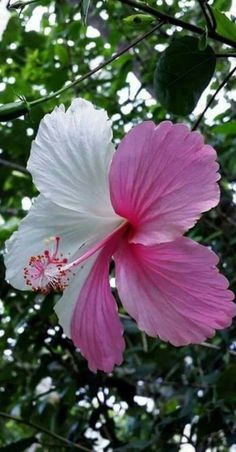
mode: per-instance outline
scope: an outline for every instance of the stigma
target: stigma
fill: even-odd
[[[47,241],[51,246],[52,250],[46,249],[41,254],[30,257],[28,265],[24,269],[24,278],[27,285],[30,286],[33,291],[42,293],[42,294],[46,295],[51,292],[62,292],[69,284],[70,269],[65,267],[68,262],[68,258],[64,258],[62,254],[58,255],[59,251],[60,237],[52,237]]]

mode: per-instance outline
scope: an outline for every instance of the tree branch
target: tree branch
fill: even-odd
[[[208,16],[207,12],[205,8],[205,0],[198,0],[198,2],[199,4],[203,14],[206,22],[208,32],[210,30],[214,30],[214,25],[211,21],[211,20]]]
[[[183,29],[190,31],[197,34],[202,35],[205,33],[205,30],[199,27],[181,20],[164,13],[160,12],[156,9],[144,3],[140,3],[135,0],[118,0],[123,4],[130,6],[143,12],[147,13],[160,20],[165,22],[182,28]],[[224,37],[220,35],[214,30],[209,30],[208,37],[214,39],[214,40],[228,45],[236,49],[236,42],[228,38]]]
[[[37,0],[17,1],[12,4],[11,5],[11,0],[9,0],[7,4],[7,9],[10,10],[14,10],[21,9],[21,11],[24,7],[37,2],[41,0]]]
[[[203,342],[199,344],[199,345],[209,348],[220,351],[222,351],[222,348],[220,346],[206,342]],[[228,349],[227,348],[227,352],[232,355],[235,356],[236,356],[236,351]]]
[[[95,16],[94,11],[91,10],[88,15],[88,23],[98,30],[103,38],[104,38],[105,42],[107,42],[109,37],[109,30],[107,26],[107,21],[104,21],[101,16],[100,17],[97,13]],[[141,83],[142,78],[141,74],[142,64],[140,60],[136,57],[137,58],[133,59],[132,66],[132,71],[137,78],[140,82]],[[141,88],[144,88],[149,92],[152,97],[155,97],[155,94],[154,89],[152,85],[146,85]],[[124,48],[127,44],[123,42],[119,45],[120,49]]]
[[[24,167],[18,164],[8,161],[4,159],[0,158],[0,165],[1,165],[20,172],[25,174],[29,175],[29,174],[28,170]]]
[[[30,102],[27,102],[25,98],[19,102],[13,102],[0,106],[0,122],[5,122],[9,120],[17,118],[28,113],[29,113],[30,109],[40,104],[52,99],[56,98],[63,93],[69,89],[73,88],[79,84],[83,81],[86,80],[106,66],[114,61],[144,40],[144,39],[148,37],[161,27],[165,22],[158,22],[152,29],[138,37],[129,44],[122,49],[117,51],[115,54],[82,76],[77,78],[73,81],[64,86],[58,90],[51,93],[45,96]]]
[[[87,448],[83,446],[81,446],[53,432],[43,427],[33,423],[30,421],[25,420],[19,417],[14,416],[7,413],[3,412],[0,411],[0,417],[4,418],[8,420],[12,420],[16,422],[21,423],[28,426],[51,437],[58,440],[68,446],[87,452],[92,452]]]
[[[208,102],[205,108],[196,121],[192,128],[193,132],[198,127],[206,112],[216,97],[219,92],[226,84],[232,76],[236,70],[236,65],[225,78],[219,86]]]
[[[48,95],[36,100],[29,103],[30,107],[33,107],[58,96],[67,90],[77,85],[83,81],[89,78],[96,73],[106,66],[114,61],[144,40],[144,39],[148,37],[164,25],[164,21],[159,21],[159,23],[155,25],[152,29],[145,33],[140,36],[134,40],[128,45],[119,50],[111,57],[99,65],[95,68],[91,70],[84,75],[76,79],[72,82],[64,86],[60,89]]]

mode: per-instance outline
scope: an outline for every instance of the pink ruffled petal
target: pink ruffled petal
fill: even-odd
[[[73,308],[71,312],[70,335],[74,343],[80,350],[84,357],[88,360],[88,364],[91,371],[103,370],[105,372],[111,372],[115,364],[121,364],[125,343],[122,336],[123,332],[123,328],[118,316],[115,300],[111,293],[109,282],[109,265],[111,257],[120,235],[120,230],[116,237],[109,242],[97,256],[91,268],[89,268],[89,262],[85,262],[89,269],[89,273],[85,271],[85,278],[80,283],[77,292],[75,303],[70,303]],[[66,313],[66,291],[64,296],[64,302],[60,301],[60,309],[56,308],[60,319],[60,313],[64,309],[63,315],[66,323],[68,320],[68,313]],[[74,288],[76,288],[76,281],[73,281]],[[87,260],[94,259],[94,255]],[[67,293],[70,289],[69,287]]]
[[[124,307],[137,322],[141,330],[152,336],[158,335],[162,340],[168,341],[176,346],[184,345],[192,343],[199,343],[207,338],[212,337],[217,329],[222,329],[230,325],[233,317],[236,313],[236,305],[232,303],[233,293],[227,289],[228,285],[227,279],[219,273],[215,266],[218,262],[217,256],[207,248],[187,238],[180,238],[172,242],[149,247],[138,244],[123,243],[115,255],[117,287]]]
[[[197,132],[190,132],[186,125],[180,124],[173,125],[170,121],[163,121],[157,128],[153,122],[147,121],[135,127],[125,136],[113,158],[110,170],[110,190],[112,203],[115,211],[121,216],[128,219],[135,229],[135,233],[131,240],[136,243],[141,243],[147,245],[171,241],[180,236],[194,224],[202,212],[206,211],[215,206],[219,200],[219,188],[216,182],[219,178],[216,154],[213,148],[204,144],[201,134]]]

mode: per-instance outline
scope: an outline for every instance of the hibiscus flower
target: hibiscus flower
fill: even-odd
[[[116,284],[122,304],[126,310],[136,321],[140,329],[152,336],[156,336],[176,346],[198,343],[214,335],[215,330],[229,326],[236,311],[226,278],[217,270],[218,257],[210,250],[182,235],[193,226],[202,213],[215,206],[219,202],[218,167],[215,150],[204,142],[200,133],[190,131],[186,125],[165,121],[156,126],[152,121],[146,121],[134,127],[125,136],[116,151],[112,142],[111,126],[105,111],[96,109],[90,102],[76,98],[66,112],[62,105],[42,120],[36,139],[32,145],[28,168],[40,193],[28,214],[6,245],[6,277],[14,287],[21,290],[32,289],[46,294],[52,290],[64,292],[55,308],[61,326],[88,361],[89,368],[93,371],[100,370],[111,372],[115,364],[121,364],[124,348],[123,329],[117,310],[117,306],[109,285],[109,266],[112,258],[115,263]]]

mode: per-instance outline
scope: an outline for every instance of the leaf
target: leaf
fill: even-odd
[[[220,375],[218,380],[216,386],[217,393],[219,397],[228,402],[235,403],[236,399],[235,389],[236,373],[236,364],[230,364]]]
[[[154,22],[154,18],[152,16],[144,14],[134,14],[136,15],[131,15],[124,18],[123,21],[128,24],[131,25],[138,25],[140,26],[152,23]]]
[[[231,8],[232,4],[232,0],[215,0],[214,2],[214,6],[219,10],[227,11]]]
[[[7,240],[12,233],[16,230],[18,226],[20,221],[18,218],[14,217],[11,218],[11,219],[6,222],[2,225],[0,225],[0,240]]]
[[[2,447],[0,447],[0,452],[11,452],[15,451],[19,452],[23,452],[29,447],[33,444],[38,443],[38,441],[36,437],[35,436],[31,436],[31,437],[21,439],[21,440],[14,442]]]
[[[216,30],[220,35],[224,37],[232,40],[236,42],[236,24],[229,19],[226,15],[215,8],[211,8],[212,11],[214,15],[214,17],[216,21]]]
[[[236,120],[232,120],[226,123],[222,124],[221,124],[217,126],[213,127],[212,132],[227,135],[236,135]]]
[[[199,39],[193,37],[185,36],[185,37],[173,40],[168,48],[162,54],[157,64],[154,76],[154,86],[157,98],[162,105],[170,112],[181,115],[186,115],[192,112],[198,101],[202,93],[209,83],[214,73],[216,61],[215,53],[209,45],[203,50],[199,50]]]

